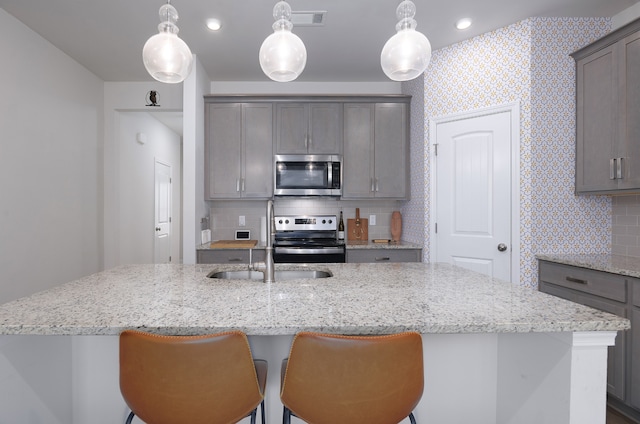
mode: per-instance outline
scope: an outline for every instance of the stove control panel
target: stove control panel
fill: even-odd
[[[306,215],[304,216],[276,216],[275,221],[276,231],[336,231],[338,223],[335,215]]]

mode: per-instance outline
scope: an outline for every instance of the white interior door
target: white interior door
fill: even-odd
[[[512,118],[510,110],[438,123],[435,130],[437,147],[436,166],[436,261],[450,263],[507,281],[511,281],[512,229],[512,154],[511,150]]]
[[[157,160],[155,162],[155,226],[154,249],[154,263],[167,263],[171,262],[171,213],[172,207],[171,184],[171,166]]]

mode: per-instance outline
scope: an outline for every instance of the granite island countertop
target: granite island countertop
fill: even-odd
[[[605,254],[539,254],[535,257],[540,260],[585,268],[593,270],[601,271],[638,278],[640,278],[640,258],[619,255]]]
[[[279,281],[269,284],[254,280],[220,280],[206,277],[213,270],[245,270],[241,265],[125,265],[91,275],[33,295],[0,305],[0,334],[47,335],[116,335],[126,328],[137,328],[164,334],[200,334],[235,329],[254,335],[292,335],[302,330],[350,334],[380,334],[411,330],[427,333],[480,333],[616,331],[630,328],[628,320],[530,289],[516,286],[447,264],[435,263],[412,263],[368,264],[316,264],[307,268],[332,271],[332,278]],[[275,269],[302,268],[301,266],[277,264]]]

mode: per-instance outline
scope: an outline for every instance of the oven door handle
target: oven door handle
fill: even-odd
[[[276,247],[274,252],[280,254],[343,254],[345,250],[341,247],[337,247],[315,248],[296,248]]]

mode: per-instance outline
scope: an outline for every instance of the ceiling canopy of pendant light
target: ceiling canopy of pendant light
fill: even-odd
[[[426,36],[415,30],[417,23],[414,18],[416,10],[415,4],[409,0],[403,0],[396,9],[396,15],[399,20],[396,26],[397,33],[388,40],[384,46],[381,53],[381,65],[384,72],[389,78],[395,81],[406,81],[414,79],[423,73],[426,69],[429,63],[431,56],[431,46],[429,41]]]
[[[270,79],[280,82],[287,82],[295,80],[303,71],[306,64],[307,54],[305,46],[301,39],[296,35],[291,32],[293,25],[291,22],[291,8],[286,1],[279,1],[274,7],[273,12],[273,16],[276,21],[272,26],[274,33],[268,36],[262,44],[259,53],[259,59],[260,65],[263,71]]]
[[[160,23],[158,26],[159,33],[149,38],[143,48],[143,59],[144,65],[149,74],[155,79],[161,82],[168,83],[180,83],[190,74],[192,65],[193,57],[189,48],[185,42],[177,36],[179,30],[176,24],[178,17],[177,10],[171,5],[170,0],[164,5],[159,8]]]

